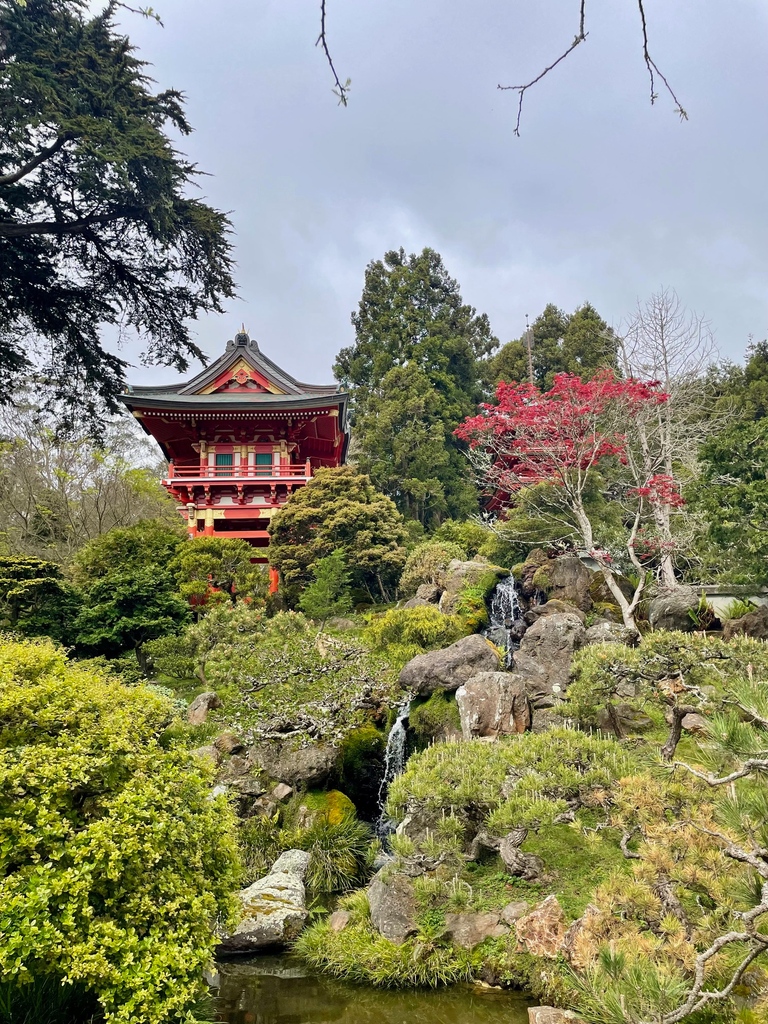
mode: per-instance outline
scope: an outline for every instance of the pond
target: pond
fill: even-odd
[[[212,980],[217,983],[216,1020],[228,1024],[359,1024],[499,1024],[528,1024],[527,1001],[521,994],[466,986],[455,986],[432,991],[417,990],[395,991],[349,985],[315,974],[289,957],[262,957],[250,960],[233,960],[220,963],[218,975]]]

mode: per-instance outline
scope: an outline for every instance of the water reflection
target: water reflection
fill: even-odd
[[[229,1024],[407,1024],[497,1024],[501,1019],[506,1024],[527,1024],[527,1001],[519,995],[460,986],[434,991],[415,991],[395,992],[348,985],[313,975],[288,957],[261,957],[250,961],[234,960],[220,964],[218,977],[217,1020]]]

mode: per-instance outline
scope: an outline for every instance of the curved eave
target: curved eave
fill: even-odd
[[[148,389],[118,396],[120,401],[133,413],[138,412],[177,414],[183,412],[203,414],[249,413],[269,415],[275,415],[282,412],[311,411],[338,408],[340,418],[344,423],[348,399],[348,393],[338,392],[328,394],[316,393],[302,396],[261,394],[256,398],[251,395],[236,396],[206,395],[150,394]]]

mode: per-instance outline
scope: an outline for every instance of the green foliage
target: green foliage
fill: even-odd
[[[731,620],[740,618],[756,610],[756,606],[752,601],[737,598],[733,598],[720,614],[721,620]]]
[[[41,977],[25,984],[8,980],[0,980],[0,1024],[83,1024],[99,1018],[98,1003],[94,996],[80,985],[69,985],[53,977]]]
[[[481,396],[478,382],[481,375],[480,361],[497,347],[487,318],[463,303],[457,282],[450,278],[439,254],[430,249],[409,256],[401,249],[368,264],[362,297],[353,319],[356,335],[355,344],[339,352],[334,372],[352,398],[358,466],[370,475],[375,486],[391,497],[405,517],[416,519],[426,526],[437,524],[447,516],[462,516],[476,509],[477,496],[461,446],[453,434],[454,426],[471,413]]]
[[[532,356],[535,384],[542,390],[550,389],[555,374],[563,372],[576,374],[588,380],[600,369],[607,367],[617,368],[617,337],[590,303],[585,303],[569,315],[550,303],[532,324]],[[493,384],[500,381],[521,382],[529,380],[528,357],[525,336],[505,344],[487,366],[488,381]]]
[[[218,917],[228,919],[238,871],[232,818],[224,800],[210,798],[213,769],[177,746],[165,752],[157,742],[173,711],[168,698],[142,687],[129,687],[68,662],[63,652],[50,642],[1,642],[0,647],[0,932],[0,971],[6,981],[64,980],[97,995],[109,1021],[159,1024],[180,1018],[203,987],[201,978],[215,948],[212,926]]]
[[[352,602],[349,587],[351,575],[347,568],[343,551],[338,549],[318,561],[313,572],[313,581],[304,591],[299,601],[299,607],[309,617],[320,621],[322,626],[328,618],[335,615],[343,615],[351,610]]]
[[[29,367],[27,338],[44,338],[50,358],[45,370],[55,398],[67,404],[71,421],[97,418],[100,400],[117,412],[116,395],[123,391],[126,362],[102,348],[102,324],[128,324],[147,339],[146,361],[187,369],[189,357],[204,358],[187,326],[202,311],[221,311],[221,301],[233,294],[227,217],[186,192],[201,173],[176,150],[176,135],[190,133],[178,90],[152,93],[145,66],[125,37],[115,32],[116,5],[109,4],[94,16],[78,0],[5,0],[0,6],[0,29],[5,57],[0,71],[0,176],[0,276],[4,282],[0,303],[2,383],[0,401],[12,399],[19,372]]]
[[[453,605],[454,613],[461,622],[463,631],[468,634],[481,631],[489,623],[488,602],[493,591],[500,579],[508,574],[506,570],[496,567],[490,567],[474,579],[468,579],[457,595]]]
[[[180,592],[184,597],[191,599],[203,610],[218,603],[215,598],[218,591],[222,600],[228,600],[232,603],[242,600],[250,602],[265,600],[268,588],[268,578],[263,566],[252,562],[254,550],[244,539],[202,536],[192,539],[180,546],[172,566],[177,575]]]
[[[432,536],[432,540],[438,542],[456,544],[464,553],[462,557],[474,558],[488,542],[493,537],[489,529],[472,520],[459,521],[455,520],[447,520],[441,524]]]
[[[70,638],[72,621],[78,610],[81,595],[62,577],[60,566],[40,559],[0,555],[0,623],[21,634],[29,636],[47,635],[62,641]]]
[[[400,581],[399,590],[405,596],[412,596],[421,584],[432,584],[444,588],[446,580],[446,571],[451,560],[466,560],[467,556],[466,551],[455,542],[430,540],[420,544],[410,552],[406,561]]]
[[[378,804],[378,791],[381,776],[383,772],[386,741],[385,734],[370,723],[351,730],[345,735],[340,745],[340,750],[336,771],[337,784],[351,799],[361,813],[375,814]]]
[[[412,703],[409,718],[409,725],[416,737],[423,745],[438,739],[444,738],[447,731],[460,731],[460,717],[458,707],[454,695],[437,689],[428,698]]]
[[[144,520],[129,527],[112,529],[88,542],[75,556],[71,569],[74,580],[81,586],[88,586],[117,572],[121,573],[135,570],[152,569],[166,570],[185,541],[185,535],[181,525],[169,524],[161,520]]]
[[[366,592],[371,600],[389,600],[393,594],[404,565],[406,533],[402,517],[391,500],[375,490],[367,476],[350,466],[318,470],[306,486],[297,490],[270,522],[270,562],[280,573],[281,583],[290,602],[298,600],[299,590],[310,582],[312,569],[318,561],[336,550],[342,551],[351,573],[351,585]]]
[[[363,639],[374,651],[386,653],[394,663],[401,664],[418,654],[433,649],[445,647],[463,635],[460,623],[456,616],[442,614],[436,606],[426,605],[408,609],[391,609],[385,613],[372,618],[363,635]]]

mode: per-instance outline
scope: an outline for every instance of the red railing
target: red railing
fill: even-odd
[[[187,464],[169,463],[168,478],[201,479],[219,478],[238,479],[311,478],[312,468],[308,459],[306,463],[298,464],[248,465],[244,464],[233,466],[213,466],[203,463]]]

